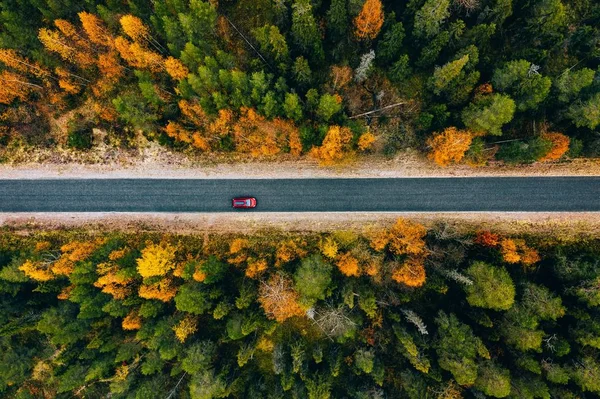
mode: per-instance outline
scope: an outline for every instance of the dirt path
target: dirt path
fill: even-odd
[[[71,178],[219,178],[227,179],[240,178],[275,178],[346,177],[359,178],[382,177],[464,177],[487,176],[583,176],[600,175],[600,159],[581,159],[556,163],[511,166],[493,165],[477,168],[461,165],[444,168],[437,167],[414,151],[406,151],[391,159],[387,159],[380,156],[364,156],[349,164],[331,167],[322,167],[309,159],[269,161],[238,160],[234,162],[221,159],[218,163],[208,158],[189,158],[182,154],[170,152],[161,147],[149,146],[138,154],[112,153],[102,158],[88,158],[60,156],[53,158],[40,157],[30,162],[19,162],[11,164],[0,164],[0,179]]]

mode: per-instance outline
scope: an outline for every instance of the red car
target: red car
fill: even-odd
[[[252,197],[240,197],[238,198],[233,198],[232,201],[232,207],[235,208],[255,208],[256,206],[256,199]]]

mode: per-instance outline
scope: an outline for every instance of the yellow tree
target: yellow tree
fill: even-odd
[[[320,147],[313,147],[310,152],[310,155],[319,160],[324,165],[331,164],[342,159],[344,156],[352,139],[352,132],[347,127],[334,126],[331,125],[322,144]]]
[[[262,282],[260,287],[258,300],[266,314],[270,318],[280,322],[284,321],[291,317],[305,315],[305,310],[299,305],[299,295],[292,287],[292,280],[280,273],[276,273],[266,282]]]
[[[126,38],[119,36],[114,41],[115,46],[121,57],[132,67],[142,69],[146,69],[154,73],[162,72],[164,68],[164,61],[161,55],[145,48],[139,42],[129,42]]]
[[[79,12],[78,15],[83,28],[91,42],[97,45],[108,47],[114,47],[113,38],[108,30],[102,20],[96,16],[92,14],[85,12]]]
[[[440,166],[448,166],[451,162],[458,163],[463,159],[465,152],[469,149],[474,135],[469,130],[459,130],[454,127],[450,127],[445,129],[442,133],[438,133],[427,140],[427,144],[431,149],[428,155],[428,158]]]
[[[11,104],[16,98],[25,102],[32,91],[37,88],[42,89],[42,87],[28,82],[26,78],[18,74],[5,70],[0,73],[0,103],[5,104]]]
[[[188,68],[179,60],[171,56],[170,56],[164,60],[165,65],[165,69],[170,76],[175,80],[183,80],[188,76],[189,72]]]
[[[136,310],[133,310],[129,312],[129,314],[123,319],[122,324],[122,328],[125,330],[139,330],[141,327],[141,318]]]
[[[360,39],[375,39],[383,26],[384,18],[381,0],[366,0],[360,13],[354,20],[355,30],[355,35]]]
[[[141,251],[141,257],[137,259],[137,270],[140,275],[145,278],[157,276],[163,276],[175,267],[175,256],[176,248],[168,243],[155,244],[151,243]]]
[[[389,249],[393,254],[400,255],[406,254],[409,255],[422,255],[425,251],[425,243],[424,238],[427,231],[425,227],[417,223],[400,218],[396,222],[389,232]]]
[[[366,151],[370,149],[375,142],[376,140],[375,136],[372,133],[368,132],[363,134],[359,137],[358,143],[358,147],[360,151]]]
[[[178,324],[173,327],[173,330],[177,339],[183,344],[189,336],[193,334],[197,331],[198,321],[194,316],[190,315],[186,315]]]

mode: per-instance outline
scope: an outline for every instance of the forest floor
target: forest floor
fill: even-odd
[[[380,155],[367,155],[356,157],[339,165],[325,167],[306,157],[295,159],[281,157],[276,160],[259,160],[240,157],[225,157],[221,155],[200,156],[171,151],[155,143],[147,143],[134,150],[121,150],[106,146],[83,152],[61,149],[27,151],[21,148],[12,151],[6,150],[0,156],[0,179],[65,178],[232,178],[353,178],[440,177],[515,176],[581,176],[600,175],[600,159],[578,159],[552,163],[509,166],[498,163],[480,167],[456,165],[445,168],[438,167],[415,150],[406,150],[389,159]]]
[[[349,230],[365,233],[392,225],[400,216],[431,227],[442,224],[462,233],[467,233],[479,230],[489,230],[507,235],[538,234],[550,236],[565,241],[575,241],[600,235],[600,213],[527,213],[523,212],[493,213],[303,213],[235,214],[231,213],[181,214],[166,213],[162,214],[138,213],[0,213],[0,227],[13,231],[27,232],[40,230],[81,229],[90,232],[121,231],[130,232],[157,231],[184,234],[228,233],[253,234],[273,231],[310,232]]]

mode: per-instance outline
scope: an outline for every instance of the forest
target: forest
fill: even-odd
[[[107,131],[103,143],[118,148],[135,148],[139,135],[171,149],[211,157],[233,155],[264,158],[307,156],[323,164],[338,163],[364,153],[393,155],[406,148],[416,148],[441,167],[460,162],[479,166],[495,160],[515,164],[600,156],[600,3],[593,0],[160,0],[2,0],[0,8],[0,150],[6,152],[16,148],[51,148],[60,146],[82,152],[96,145],[92,129]],[[57,120],[66,128],[56,133]]]
[[[568,241],[547,235],[509,236],[488,231],[461,232],[456,226],[440,223],[427,227],[406,219],[398,219],[394,225],[357,232],[297,233],[266,231],[249,235],[210,234],[182,235],[159,233],[92,232],[84,230],[12,231],[5,227],[0,234],[0,396],[7,398],[313,398],[420,398],[597,398],[600,390],[600,241],[594,237]]]

